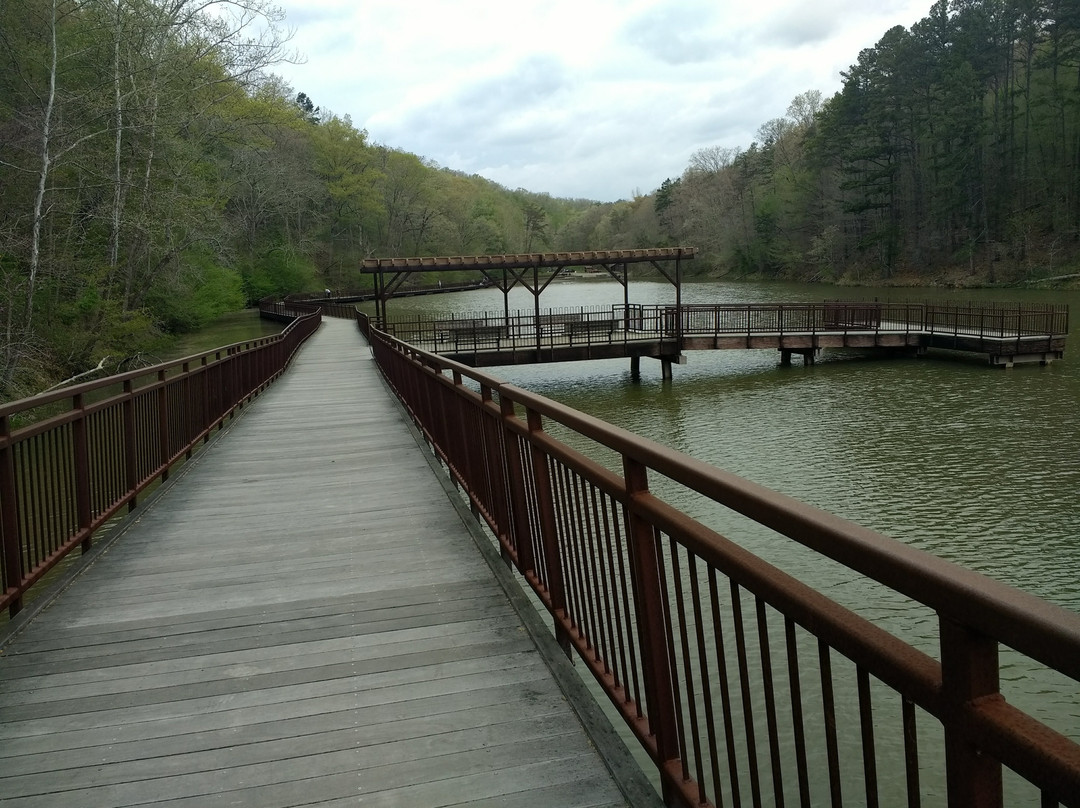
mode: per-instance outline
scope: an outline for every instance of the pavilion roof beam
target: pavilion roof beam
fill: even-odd
[[[530,283],[524,272],[514,268],[508,268],[507,270],[515,279],[514,285],[520,283],[531,293],[535,296],[538,293]]]
[[[519,282],[516,277],[512,283],[506,283],[505,275],[505,271],[501,272],[502,277],[486,269],[480,272],[484,277],[491,281],[493,285],[501,291],[505,293],[509,292]]]
[[[495,255],[435,257],[393,258],[371,258],[363,260],[361,272],[372,273],[389,270],[415,272],[478,270],[551,268],[573,266],[583,266],[624,263],[643,263],[694,257],[696,250],[692,247],[660,248]]]
[[[616,282],[625,287],[627,283],[626,278],[618,273],[612,267],[617,265],[602,263],[597,266],[601,266]]]
[[[676,278],[672,277],[665,268],[655,261],[649,261],[671,284],[678,286],[678,282]]]
[[[397,290],[402,286],[405,280],[411,273],[400,271],[395,273],[385,285],[383,294],[386,299],[392,297]]]
[[[542,293],[552,281],[560,275],[565,266],[556,268],[555,272],[551,273],[535,293],[538,295]]]

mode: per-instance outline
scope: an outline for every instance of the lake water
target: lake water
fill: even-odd
[[[642,359],[640,380],[631,379],[628,359],[492,368],[495,375],[924,550],[1080,613],[1080,334],[1072,334],[1061,362],[999,369],[975,359],[936,354],[916,359],[880,359],[827,350],[813,366],[780,367],[777,350],[687,352],[687,365],[675,366],[673,381],[662,381],[659,361]],[[792,547],[792,543],[691,497],[673,491],[669,498],[697,518],[936,656],[935,617]],[[684,283],[684,302],[792,302],[843,299],[1069,302],[1074,324],[1080,317],[1080,292],[1013,290],[900,290],[776,284]],[[1003,655],[1003,691],[1013,701],[1075,738],[1080,736],[1080,695],[1076,682],[1034,669],[1027,660],[1015,660]],[[493,289],[439,296],[395,299],[388,303],[388,317],[503,310],[502,292]],[[543,308],[621,304],[623,288],[612,281],[572,280],[552,283],[540,299]],[[674,290],[668,283],[630,281],[630,303],[674,303]],[[511,291],[510,308],[532,310],[532,295],[521,289]]]

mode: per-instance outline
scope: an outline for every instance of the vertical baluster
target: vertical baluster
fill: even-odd
[[[580,636],[589,639],[586,624],[587,609],[583,602],[585,598],[581,576],[581,554],[577,543],[576,512],[573,504],[574,496],[568,468],[549,457],[548,464],[552,471],[551,477],[555,482],[553,493],[557,516],[557,557],[562,563],[565,583],[567,617]]]
[[[708,581],[711,606],[718,682],[720,689],[722,715],[724,726],[725,746],[727,753],[728,775],[734,808],[741,808],[741,787],[736,752],[735,733],[731,702],[730,681],[727,670],[727,659],[721,614],[716,569],[710,566]]]
[[[566,619],[566,595],[558,549],[553,493],[547,455],[532,444],[531,456],[532,462],[532,474],[535,486],[542,551],[540,561],[544,568],[544,577],[547,582],[547,594],[550,600],[550,607],[556,619],[554,624],[556,639],[569,657],[571,650],[571,644],[564,625],[561,621]],[[543,431],[541,415],[530,409],[527,414],[527,421],[530,432],[539,433]]]
[[[138,503],[138,499],[135,493],[135,489],[138,485],[138,449],[135,443],[135,391],[132,379],[124,379],[124,400],[121,416],[123,420],[124,440],[124,481],[131,499],[127,500],[127,510],[134,511]]]
[[[670,664],[667,630],[664,620],[667,610],[663,592],[661,560],[653,526],[635,513],[633,506],[634,497],[649,496],[647,467],[625,456],[623,462],[628,502],[629,541],[634,598],[641,645],[644,686],[650,727],[656,742],[657,761],[663,773],[667,764],[678,758],[677,711],[673,693],[673,673]],[[668,779],[663,777],[664,800],[670,805],[674,804],[675,795],[672,791]]]
[[[513,548],[519,570],[527,579],[530,573],[535,573],[535,560],[533,552],[527,503],[529,498],[526,490],[523,472],[521,445],[517,435],[510,429],[509,424],[517,419],[513,402],[509,397],[500,393],[499,402],[501,419],[498,424],[504,449],[509,509],[509,523],[506,527],[507,540]]]
[[[873,715],[869,674],[860,666],[857,670],[857,679],[861,733],[867,808],[875,808],[879,805]]]
[[[630,547],[631,535],[629,511],[624,509],[619,513],[613,513],[612,520],[619,549],[619,573],[622,602],[628,642],[628,658],[633,696],[638,708],[638,718],[643,717],[644,699],[640,672],[642,668],[637,650],[644,644],[639,630],[636,634],[634,630],[637,625],[635,620],[636,608],[633,592],[632,551]],[[624,543],[619,524],[625,525],[626,532],[625,549],[623,553]]]
[[[742,611],[740,589],[733,579],[730,584],[732,616],[733,620],[739,673],[743,717],[752,801],[755,808],[761,808],[762,800],[757,752],[756,733],[745,634]]]
[[[908,698],[902,698],[902,717],[904,741],[904,751],[908,808],[921,808],[921,790],[919,772],[919,762],[918,741],[915,710],[914,704]]]
[[[820,639],[818,645],[822,696],[823,722],[825,733],[829,780],[832,805],[837,808],[843,805],[834,693],[829,645]]]
[[[785,634],[788,665],[788,674],[792,720],[792,728],[801,808],[811,808],[810,798],[808,767],[800,674],[799,655],[794,621],[785,617]]]
[[[72,431],[75,479],[76,507],[79,532],[86,531],[82,544],[83,553],[90,549],[91,541],[89,532],[92,519],[90,495],[90,468],[86,416],[83,394],[77,394],[73,397],[72,406],[77,415],[72,424]]]
[[[714,708],[713,681],[709,665],[709,658],[705,633],[705,613],[702,607],[702,596],[696,557],[693,553],[689,556],[688,571],[691,588],[691,602],[693,606],[695,625],[695,639],[705,716],[704,720],[708,744],[710,773],[713,787],[713,802],[719,808],[724,806],[716,730],[716,718]],[[704,789],[704,778],[700,779]],[[716,608],[714,602],[710,608]]]
[[[12,589],[21,582],[23,565],[22,550],[18,516],[18,505],[16,494],[14,456],[9,416],[0,414],[0,502],[3,506],[0,510],[0,540],[3,544],[4,572],[3,580],[0,580],[0,594]],[[14,616],[22,609],[22,598],[19,594],[8,605],[9,615]]]
[[[158,405],[158,447],[159,451],[158,466],[160,473],[161,482],[167,481],[169,477],[169,462],[170,458],[169,449],[170,439],[169,411],[167,391],[165,383],[165,370],[160,370],[157,375],[158,385],[157,399]]]
[[[594,484],[590,489],[590,523],[592,527],[592,537],[590,553],[594,559],[594,569],[593,584],[600,616],[599,623],[601,631],[599,640],[604,673],[612,674],[617,640],[614,634],[614,613],[611,600],[611,586],[609,560],[610,534],[605,518],[604,495]]]
[[[759,646],[761,659],[761,673],[764,692],[767,729],[770,751],[770,758],[773,786],[773,804],[779,808],[784,808],[784,796],[778,723],[772,669],[771,652],[769,641],[766,605],[760,597],[755,599]]]
[[[685,597],[682,580],[683,575],[679,561],[679,545],[673,539],[669,541],[671,560],[671,578],[673,586],[678,630],[673,632],[671,654],[673,658],[672,669],[678,671],[678,665],[674,659],[676,652],[674,645],[677,639],[681,662],[682,675],[675,678],[682,686],[676,686],[676,705],[680,728],[682,767],[684,781],[690,777],[687,739],[692,747],[699,802],[706,802],[705,782],[700,740],[701,735],[698,716],[696,686],[690,650]],[[679,702],[679,693],[685,689],[685,710]],[[689,720],[689,730],[684,727],[684,714]]]

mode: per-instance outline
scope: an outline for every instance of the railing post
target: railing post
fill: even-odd
[[[72,423],[72,444],[75,481],[76,513],[80,532],[85,531],[85,536],[82,542],[83,552],[89,551],[91,545],[90,530],[92,520],[91,505],[89,454],[85,407],[83,394],[74,394],[72,401],[73,410],[78,411],[78,416]]]
[[[4,504],[0,512],[0,541],[2,545],[5,575],[0,583],[0,592],[5,592],[18,586],[22,579],[23,572],[21,539],[17,511],[14,465],[14,453],[11,437],[10,420],[7,415],[0,415],[0,503]],[[9,615],[13,617],[23,607],[21,594],[9,603]]]
[[[200,366],[201,370],[203,417],[202,428],[204,432],[203,440],[204,444],[208,442],[210,438],[211,430],[210,426],[214,417],[212,413],[212,380],[208,368],[207,358],[204,354],[201,358]],[[274,343],[275,350],[281,341]]]
[[[182,366],[182,375],[178,383],[182,392],[182,415],[184,423],[184,428],[182,439],[187,448],[184,459],[191,459],[194,451],[193,435],[197,431],[191,427],[196,420],[192,397],[193,378],[190,369],[190,363],[184,362]]]
[[[161,370],[157,373],[159,385],[158,396],[159,451],[159,466],[162,470],[159,477],[163,483],[169,478],[169,468],[170,452],[168,400],[165,371]]]
[[[128,379],[123,384],[124,399],[122,406],[122,415],[124,435],[124,453],[126,486],[129,493],[134,491],[137,485],[137,463],[136,430],[134,408],[134,388],[132,380]],[[133,495],[128,503],[128,512],[133,511],[137,505],[137,496]]]
[[[657,762],[661,769],[662,790],[665,803],[670,806],[681,805],[681,801],[664,776],[667,762],[679,759],[677,721],[665,617],[667,610],[661,579],[660,551],[653,526],[635,514],[631,506],[626,508],[628,523],[628,544],[636,620],[640,639],[645,693],[650,728],[656,739]],[[647,467],[624,456],[623,464],[628,501],[649,493]]]
[[[965,712],[971,704],[981,699],[999,697],[999,666],[997,641],[943,617],[940,621],[940,637],[943,693],[947,718],[944,723],[948,805],[952,808],[1001,808],[1003,801],[1001,764],[975,747],[966,731],[962,729],[966,722]]]
[[[513,401],[500,392],[500,404],[502,435],[504,443],[509,491],[509,506],[512,523],[508,527],[515,552],[519,571],[524,575],[536,573],[535,560],[532,537],[528,518],[527,497],[524,482],[520,440],[508,426],[510,422],[517,420]]]
[[[532,471],[535,487],[537,512],[543,556],[540,562],[543,567],[551,611],[556,618],[554,625],[556,639],[569,658],[571,654],[571,642],[566,628],[561,621],[567,619],[565,582],[563,576],[558,546],[554,499],[548,463],[548,456],[533,445],[532,456]],[[542,418],[538,412],[528,410],[527,421],[530,433],[543,433]]]

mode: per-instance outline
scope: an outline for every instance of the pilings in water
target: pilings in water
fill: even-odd
[[[791,363],[792,354],[798,354],[802,356],[804,365],[810,366],[814,364],[816,355],[819,353],[820,349],[814,348],[802,348],[794,349],[780,348],[781,360],[781,367],[790,367]]]
[[[673,379],[673,373],[672,366],[675,364],[686,364],[686,356],[680,353],[678,354],[655,357],[661,362],[661,378],[665,381],[669,381]],[[640,380],[640,367],[641,355],[630,355],[630,367],[631,379],[635,381]]]

